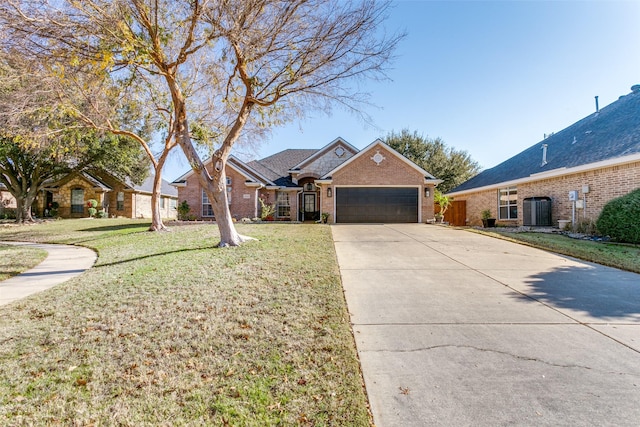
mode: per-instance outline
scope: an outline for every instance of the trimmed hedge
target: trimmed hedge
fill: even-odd
[[[640,244],[640,189],[637,189],[626,195],[608,202],[603,209],[596,223],[597,228],[599,233],[610,236],[613,239],[622,242]]]

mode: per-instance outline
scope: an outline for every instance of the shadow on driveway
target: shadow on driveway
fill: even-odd
[[[608,267],[603,273],[602,266],[598,269],[570,266],[561,266],[548,271],[529,276],[525,280],[527,287],[519,298],[524,301],[533,302],[531,298],[561,310],[581,311],[594,318],[605,320],[610,319],[636,321],[640,319],[640,286],[635,275]]]

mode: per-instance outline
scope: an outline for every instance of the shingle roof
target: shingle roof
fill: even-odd
[[[152,171],[142,184],[136,185],[131,182],[127,180],[126,184],[131,187],[136,191],[149,193],[153,193],[153,183],[155,175]],[[166,180],[162,179],[161,188],[161,194],[165,196],[169,196],[178,197],[178,193],[177,189],[173,186]]]
[[[316,153],[318,149],[288,149],[275,154],[260,160],[255,160],[247,163],[250,167],[254,169],[276,184],[282,186],[294,186],[288,171],[296,165],[301,163],[306,159]]]
[[[633,154],[640,153],[640,87],[633,86],[634,91],[605,107],[557,133],[546,138],[513,157],[494,167],[486,170],[452,190],[452,193],[493,185],[526,177],[535,174],[562,168],[570,168],[612,159]],[[543,145],[546,145],[546,164],[543,164]]]

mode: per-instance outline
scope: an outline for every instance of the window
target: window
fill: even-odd
[[[231,204],[232,198],[232,187],[227,187],[227,200],[228,204]]]
[[[71,213],[84,213],[84,190],[81,188],[71,189]]]
[[[213,211],[212,206],[205,191],[203,189],[202,192],[202,216],[205,217],[213,217],[214,215]]]
[[[277,217],[290,217],[290,207],[289,192],[280,192],[280,191],[276,193]]]
[[[517,198],[517,187],[510,187],[512,188],[500,189],[499,192],[499,219],[518,219]]]
[[[177,199],[169,199],[169,208],[172,209],[177,209]]]
[[[120,211],[124,210],[124,192],[119,192],[117,193],[116,202],[116,208],[119,212]]]
[[[161,195],[160,204],[161,209],[165,209],[166,207],[166,197],[162,197]]]

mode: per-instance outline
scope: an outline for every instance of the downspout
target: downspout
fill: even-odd
[[[255,192],[254,209],[254,214],[253,218],[257,218],[258,217],[259,193],[260,189],[266,188],[264,184],[260,184],[260,186],[256,188]]]

